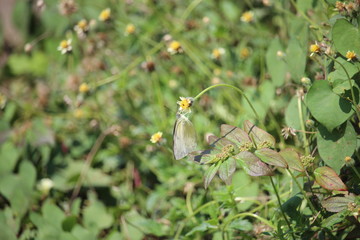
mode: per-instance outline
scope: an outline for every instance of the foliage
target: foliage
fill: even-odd
[[[8,240],[153,239],[359,239],[360,184],[358,136],[359,130],[360,68],[359,1],[309,0],[215,1],[164,1],[146,0],[108,1],[60,0],[56,1],[17,1],[13,14],[14,24],[27,43],[23,49],[15,49],[7,56],[8,42],[2,41],[6,63],[0,70],[0,239]],[[197,151],[189,153],[187,158],[175,162],[171,148],[173,127],[176,118],[188,124],[179,129],[179,145],[187,139],[194,140],[193,131],[197,134]]]

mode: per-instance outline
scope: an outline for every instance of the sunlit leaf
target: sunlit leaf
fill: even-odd
[[[283,158],[286,162],[289,168],[297,171],[304,172],[305,170],[300,158],[299,154],[293,149],[289,148],[288,148],[281,150],[279,153]]]
[[[275,143],[276,143],[275,139],[272,135],[261,129],[257,127],[252,123],[250,121],[246,120],[245,122],[244,120],[244,129],[255,142],[257,146],[258,146],[264,143],[264,142],[268,142],[269,143],[271,147],[275,147]]]
[[[316,182],[322,187],[329,190],[346,191],[347,191],[347,187],[339,177],[334,170],[328,167],[320,167],[316,169],[315,169],[314,173]]]
[[[264,162],[268,164],[273,165],[278,167],[287,168],[287,165],[285,159],[277,152],[273,150],[266,148],[262,148],[264,149],[259,149],[255,151],[255,155],[261,159]]]
[[[272,176],[273,174],[272,170],[269,167],[269,166],[264,163],[257,157],[252,153],[251,152],[243,151],[233,157],[238,160],[239,163],[249,175],[254,176]]]

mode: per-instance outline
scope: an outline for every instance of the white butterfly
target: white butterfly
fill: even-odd
[[[173,132],[173,151],[175,159],[178,160],[183,158],[195,150],[197,146],[195,129],[189,118],[182,114],[177,114],[177,120],[176,120]]]

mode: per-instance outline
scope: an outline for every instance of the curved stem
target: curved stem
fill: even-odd
[[[288,168],[287,170],[296,184],[297,186],[300,190],[302,194],[308,203],[311,210],[314,215],[316,215],[316,210],[312,203],[308,197],[306,193],[300,184],[297,180],[295,176],[293,174]]]
[[[355,109],[358,119],[360,119],[360,113],[356,103],[356,100],[354,92],[353,87],[350,76],[348,72],[342,63],[341,64],[338,60],[331,56],[326,54],[326,56],[333,60],[335,62],[339,64],[343,69],[347,76],[349,82],[351,94],[352,96],[352,101],[355,108]]]
[[[290,231],[291,231],[292,238],[295,240],[295,236],[293,234],[293,230],[290,224],[290,223],[287,218],[284,211],[283,210],[282,205],[279,194],[278,193],[277,189],[271,176],[270,177],[271,183],[273,188],[276,195],[279,206],[279,207],[284,218],[288,226]]]
[[[233,89],[240,93],[245,99],[248,103],[255,115],[258,121],[261,122],[261,120],[258,114],[248,98],[241,89],[238,88],[232,85],[226,84],[216,84],[218,85],[213,85],[207,88],[202,91],[196,96],[195,95],[194,100],[198,99],[199,98],[205,93],[210,90],[217,87],[228,87]]]

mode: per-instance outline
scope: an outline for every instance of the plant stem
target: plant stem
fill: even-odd
[[[326,54],[326,56],[332,59],[333,61],[338,63],[343,69],[347,76],[350,87],[350,88],[352,99],[351,103],[352,102],[355,108],[355,109],[358,119],[360,119],[360,112],[356,103],[356,100],[354,92],[353,87],[350,76],[348,72],[342,63],[341,64],[338,60],[331,56]]]
[[[316,210],[312,203],[308,197],[306,193],[303,189],[301,185],[299,183],[296,178],[293,174],[288,168],[287,170],[296,184],[300,190],[302,194],[308,203],[313,214],[316,215]]]
[[[186,206],[188,210],[189,214],[189,215],[193,215],[193,211],[191,202],[191,198],[193,191],[193,189],[191,189],[187,192],[186,197]],[[192,219],[195,224],[197,222],[196,219],[196,218],[193,217]]]
[[[227,87],[231,88],[235,90],[243,96],[250,106],[256,117],[259,122],[261,122],[261,120],[257,112],[251,103],[251,102],[241,89],[238,88],[232,85],[226,84],[216,84],[218,85],[213,85],[207,88],[202,91],[196,96],[195,95],[194,100],[198,99],[199,98],[205,93],[210,90],[217,87]]]
[[[281,201],[279,195],[277,191],[277,189],[271,176],[270,177],[271,183],[275,193],[278,201],[279,207],[284,218],[288,226],[290,231],[291,231],[292,238],[295,240],[295,238],[293,234],[293,230],[290,224],[290,223],[287,218],[284,211],[283,210]]]
[[[304,146],[306,156],[307,155],[309,155],[309,145],[308,140],[306,134],[305,126],[303,118],[302,105],[301,95],[300,97],[299,95],[298,100],[298,110],[300,123],[303,136]]]
[[[203,209],[209,206],[218,203],[214,200],[209,202],[208,202],[205,204],[196,209],[193,213],[183,220],[182,221],[180,224],[180,225],[175,235],[174,240],[177,240],[179,237],[184,227],[186,222],[190,219],[192,218],[199,212]]]
[[[352,164],[350,165],[352,169],[355,173],[358,178],[360,179],[360,175],[356,168],[352,165],[354,164]]]

